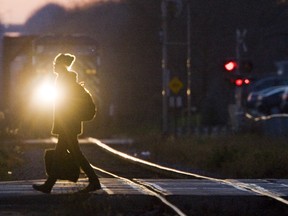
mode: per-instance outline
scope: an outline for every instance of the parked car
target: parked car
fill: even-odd
[[[261,91],[262,90],[267,89],[271,87],[282,86],[288,86],[288,77],[278,76],[271,76],[267,77],[260,79],[256,81],[252,84],[247,87],[247,89],[248,93]]]
[[[262,90],[249,93],[245,104],[246,104],[246,108],[251,109],[257,109],[258,107],[259,102],[258,97],[259,99],[260,95],[266,94],[266,92],[268,92],[274,89],[276,87],[271,87],[263,90],[262,88]]]
[[[281,107],[281,112],[284,113],[288,113],[288,88],[283,92],[282,96],[281,100],[282,98],[280,109]]]
[[[268,89],[271,88],[279,86],[288,86],[288,77],[278,76],[268,76],[270,77],[266,77],[256,80],[258,81],[254,81],[249,85],[247,85],[247,87],[243,89],[242,96],[243,105],[249,109],[254,107],[254,103],[261,91],[265,91],[262,93],[269,91]]]
[[[288,85],[286,86],[281,86],[269,88],[264,90],[258,94],[256,105],[257,110],[261,112],[262,113],[270,115],[271,114],[276,113],[280,113],[282,108],[282,100],[284,92],[288,91]]]
[[[258,96],[258,110],[263,113],[269,115],[275,113],[279,113],[281,112],[282,96],[285,91],[287,91],[288,86],[281,86],[273,88],[269,91],[264,91],[264,93]]]

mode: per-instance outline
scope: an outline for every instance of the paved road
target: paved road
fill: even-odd
[[[44,168],[43,153],[46,148],[53,148],[52,144],[32,145],[24,145],[20,147],[25,162],[21,166],[12,170],[11,181],[7,182],[0,182],[0,215],[86,215],[158,215],[175,215],[175,213],[163,208],[159,200],[152,196],[143,193],[133,186],[121,180],[112,178],[99,178],[104,189],[94,193],[83,195],[77,194],[77,191],[84,187],[87,183],[87,179],[82,178],[76,184],[63,181],[58,181],[54,188],[51,195],[47,195],[33,190],[31,184],[38,182],[43,182],[46,177]],[[245,190],[227,185],[207,180],[191,179],[134,179],[135,181],[142,182],[161,193],[170,201],[181,209],[188,215],[259,215],[263,216],[280,215],[288,215],[288,206],[266,196],[261,196],[249,190]],[[263,191],[268,191],[284,199],[288,199],[288,180],[284,179],[261,180],[251,179],[233,180],[251,185]],[[89,156],[89,149],[88,147],[87,155],[89,159],[93,160],[93,154]]]
[[[0,182],[0,215],[42,215],[78,215],[81,213],[84,215],[168,215],[176,215],[163,207],[158,199],[145,193],[134,186],[120,179],[110,178],[101,178],[100,180],[103,190],[88,194],[78,194],[77,192],[87,184],[87,179],[81,179],[76,183],[72,183],[65,181],[58,181],[53,189],[51,194],[49,195],[33,190],[31,186],[34,183],[42,183],[44,180],[34,180],[18,181]],[[288,207],[281,203],[263,196],[259,196],[252,192],[221,184],[206,180],[188,179],[138,179],[137,182],[143,182],[153,187],[163,194],[172,203],[178,207],[188,215],[265,215],[288,215]],[[288,197],[288,180],[274,180],[274,182],[261,180],[242,180],[240,181],[252,183],[270,191],[277,193],[281,193],[283,197]]]

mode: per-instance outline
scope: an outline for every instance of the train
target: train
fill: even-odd
[[[22,35],[16,36],[12,35],[3,35],[2,46],[2,66],[1,101],[0,106],[6,122],[9,125],[2,129],[12,131],[26,137],[37,138],[46,137],[50,135],[50,130],[53,114],[53,104],[51,100],[53,92],[53,85],[55,78],[53,71],[53,60],[58,53],[70,53],[76,56],[76,60],[72,68],[78,73],[78,80],[83,82],[85,86],[90,92],[97,106],[101,106],[101,84],[99,75],[101,65],[99,45],[95,39],[86,35]]]

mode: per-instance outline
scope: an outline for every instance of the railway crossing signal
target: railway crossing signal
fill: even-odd
[[[236,79],[232,82],[236,85],[234,86],[240,87],[245,85],[249,85],[251,82],[249,78],[238,78]]]
[[[231,72],[235,71],[238,66],[237,62],[232,60],[230,61],[225,62],[224,67],[224,68],[227,72]]]
[[[233,86],[240,87],[251,84],[251,82],[250,75],[249,75],[253,67],[252,62],[249,60],[243,60],[239,63],[235,60],[228,60],[222,65],[227,75],[225,76],[231,81],[229,82],[233,84]]]

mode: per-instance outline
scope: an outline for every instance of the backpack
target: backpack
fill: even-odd
[[[78,108],[78,112],[77,114],[79,118],[79,120],[84,121],[89,121],[93,119],[95,117],[96,113],[96,107],[91,94],[90,93],[83,85],[79,84],[79,94],[80,92],[79,99],[79,103],[77,104]]]

